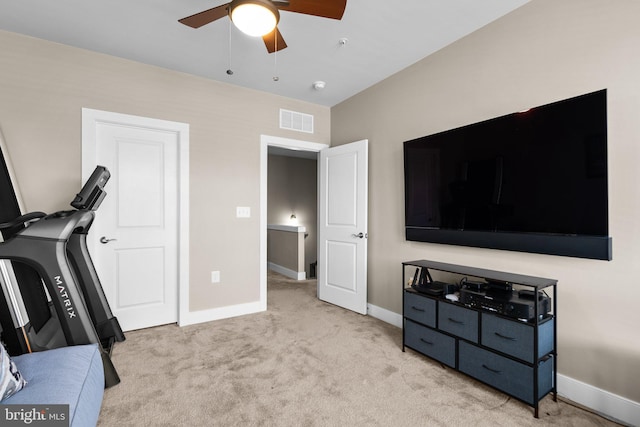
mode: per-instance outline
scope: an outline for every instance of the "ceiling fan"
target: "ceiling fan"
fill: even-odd
[[[340,20],[345,12],[347,0],[290,0],[286,1],[274,0],[234,0],[228,3],[203,11],[179,20],[182,24],[195,28],[199,28],[228,15],[232,22],[242,31],[253,36],[261,36],[269,53],[285,49],[287,45],[277,27],[280,10]]]

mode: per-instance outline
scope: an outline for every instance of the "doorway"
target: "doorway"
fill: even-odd
[[[268,231],[267,242],[267,253],[269,269],[294,279],[301,280],[315,277],[315,270],[311,264],[317,260],[317,219],[318,215],[317,176],[317,152],[290,150],[279,147],[268,147],[268,191],[267,214]]]
[[[276,137],[265,135],[261,135],[261,161],[260,222],[260,302],[262,310],[266,310],[267,290],[267,249],[268,201],[268,167],[269,151],[289,156],[308,157],[316,156],[323,149],[328,148],[327,144],[314,143],[305,141]],[[291,215],[296,213],[292,211],[288,214],[290,220]],[[284,212],[285,217],[282,221],[286,220],[287,212]]]

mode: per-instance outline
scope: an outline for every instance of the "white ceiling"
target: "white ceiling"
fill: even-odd
[[[226,3],[226,0],[0,0],[0,29],[10,31],[250,88],[322,105],[333,106],[528,2],[528,0],[348,0],[345,13],[341,21],[282,11],[279,28],[289,47],[275,54],[268,54],[261,39],[254,39],[241,33],[225,18],[197,29],[180,24],[177,19]],[[327,82],[323,91],[313,90],[313,83],[319,80]],[[349,40],[343,46],[339,42],[343,37]],[[226,73],[227,69],[233,69],[233,76]]]

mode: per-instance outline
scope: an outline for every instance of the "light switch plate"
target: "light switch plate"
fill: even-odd
[[[237,208],[236,214],[237,218],[249,218],[251,215],[250,207],[237,207],[236,210]]]

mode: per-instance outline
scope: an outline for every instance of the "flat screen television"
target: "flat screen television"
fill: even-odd
[[[407,240],[606,260],[612,260],[612,243],[608,228],[607,137],[606,89],[412,140],[404,142],[405,227]]]

